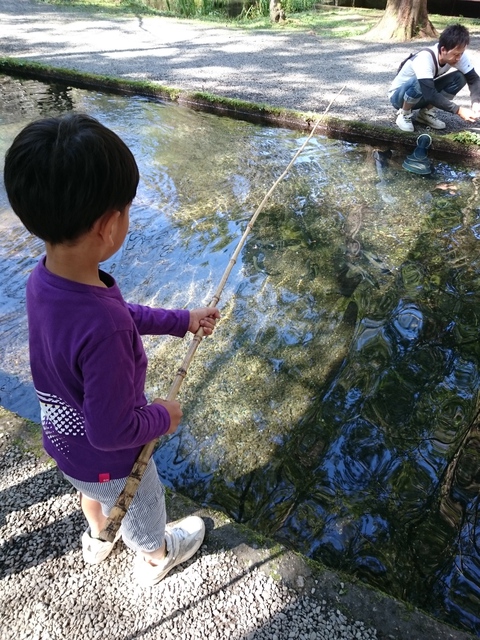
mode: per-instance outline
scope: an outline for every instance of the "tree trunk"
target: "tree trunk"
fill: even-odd
[[[387,40],[406,41],[416,37],[429,37],[434,38],[438,36],[438,33],[428,17],[427,0],[387,0],[387,5],[383,16],[379,23],[372,28],[368,35],[380,40]]]
[[[270,18],[272,22],[281,22],[285,21],[286,17],[285,12],[282,7],[280,0],[270,0],[269,5]]]

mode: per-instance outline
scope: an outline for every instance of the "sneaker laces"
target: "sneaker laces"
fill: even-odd
[[[421,115],[425,118],[430,121],[439,121],[439,120],[436,116],[436,111],[433,107],[432,109],[427,109],[421,110]]]
[[[181,543],[188,533],[183,530],[184,529],[168,530],[168,528],[165,532],[165,538],[166,548],[165,559],[173,560],[177,557],[181,547]]]
[[[186,546],[185,542],[191,534],[188,530],[181,527],[167,527],[165,532],[166,550],[166,555],[165,557],[174,561],[183,553],[186,551]]]
[[[400,108],[397,113],[398,116],[402,116],[407,122],[411,122],[412,118],[412,111],[406,112],[402,109]]]

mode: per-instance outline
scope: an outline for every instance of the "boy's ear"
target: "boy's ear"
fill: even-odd
[[[95,222],[93,228],[107,245],[112,246],[114,243],[114,234],[121,212],[117,210],[112,210],[107,212]]]

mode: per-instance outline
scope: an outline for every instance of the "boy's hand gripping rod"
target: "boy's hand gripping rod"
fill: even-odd
[[[159,440],[158,438],[143,446],[135,462],[124,488],[111,511],[105,527],[100,533],[99,538],[105,541],[113,542],[123,519],[134,497],[147,466]],[[257,218],[263,209],[267,201],[277,186],[283,179],[314,134],[318,125],[325,116],[333,103],[345,87],[345,84],[330,102],[324,112],[318,119],[308,137],[294,156],[283,173],[275,182],[264,198],[251,218],[226,268],[216,291],[208,306],[213,308],[217,305],[226,282],[249,235]],[[203,328],[199,328],[191,342],[189,348],[169,390],[166,400],[171,401],[175,399],[195,353],[204,336]]]

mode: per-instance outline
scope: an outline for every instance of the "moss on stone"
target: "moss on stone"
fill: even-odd
[[[281,126],[286,128],[310,131],[320,117],[317,129],[318,133],[332,137],[373,145],[384,144],[403,149],[410,149],[416,142],[416,135],[388,127],[352,120],[345,120],[322,113],[304,112],[271,106],[264,103],[253,103],[238,99],[215,95],[208,92],[183,90],[175,87],[164,86],[155,82],[144,80],[133,80],[80,72],[70,69],[53,67],[39,63],[6,57],[0,57],[0,72],[17,76],[30,78],[48,82],[61,82],[72,85],[78,88],[112,92],[127,95],[137,95],[176,102],[193,108],[262,124]],[[432,134],[433,141],[431,155],[443,156],[464,160],[468,158],[471,162],[480,164],[480,135],[467,131],[443,135]]]

